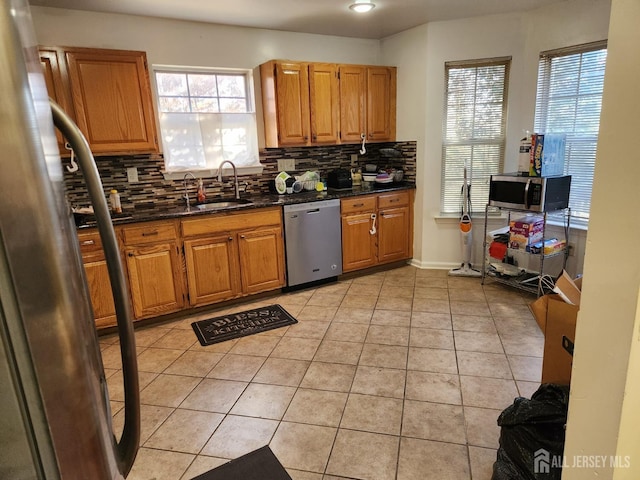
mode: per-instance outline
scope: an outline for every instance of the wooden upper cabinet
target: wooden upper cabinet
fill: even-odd
[[[261,75],[263,99],[263,107],[265,115],[265,137],[267,147],[294,145],[307,145],[310,141],[309,80],[308,75],[308,67],[306,63],[274,61],[261,65]]]
[[[145,52],[95,49],[65,48],[64,52],[67,65],[76,122],[85,135],[94,153],[157,152],[156,128]]]
[[[75,118],[70,103],[70,94],[68,91],[68,85],[65,81],[66,76],[66,72],[62,65],[60,64],[56,50],[52,49],[42,49],[39,53],[42,68],[49,97],[53,99],[61,108],[73,118]],[[65,141],[60,132],[56,129],[56,136],[59,148],[61,154],[70,154],[64,147]]]
[[[368,139],[371,141],[386,141],[395,140],[396,120],[396,67],[367,67],[367,125]]]
[[[309,65],[309,93],[310,103],[311,137],[312,143],[320,144],[323,143],[335,144],[338,140],[339,122],[339,95],[337,68],[335,64],[325,64],[315,63]]]
[[[367,84],[366,67],[358,66],[342,65],[339,67],[340,107],[340,139],[344,143],[361,141],[361,134],[366,134],[367,130],[366,119],[366,110],[367,106],[366,97],[366,86]]]
[[[396,68],[356,65],[341,65],[322,63],[310,63],[273,60],[260,66],[265,133],[265,143],[267,147],[316,145],[344,143],[359,143],[365,134],[368,141],[394,141],[396,128]]]

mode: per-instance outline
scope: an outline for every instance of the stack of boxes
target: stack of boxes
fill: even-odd
[[[530,251],[531,246],[536,244],[542,241],[544,232],[544,221],[543,217],[535,215],[528,215],[524,217],[510,221],[509,230],[509,247],[513,249],[520,249],[524,251]]]

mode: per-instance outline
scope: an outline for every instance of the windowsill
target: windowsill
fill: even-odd
[[[198,178],[213,178],[217,177],[218,169],[191,169],[193,170],[171,171],[161,171],[165,180],[183,180],[186,174],[191,173]],[[264,168],[261,164],[260,166],[246,167],[238,167],[237,172],[238,176],[247,175],[260,175]],[[233,169],[225,167],[222,172],[223,176],[233,176]]]

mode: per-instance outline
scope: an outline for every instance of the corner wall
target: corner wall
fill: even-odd
[[[638,321],[640,314],[640,262],[634,252],[636,241],[640,236],[640,223],[635,209],[640,203],[640,189],[636,186],[640,174],[640,151],[629,147],[628,139],[637,137],[637,129],[640,122],[640,62],[640,30],[637,22],[640,17],[640,2],[636,0],[613,0],[612,6],[599,142],[597,152],[592,204],[586,252],[581,307],[577,322],[565,454],[570,465],[577,456],[606,456],[605,465],[588,468],[570,468],[563,471],[563,480],[581,480],[586,478],[611,479],[640,479],[640,434],[638,429],[640,380],[638,376],[640,340]],[[611,468],[610,457],[631,455],[629,468]],[[619,249],[611,248],[612,237],[616,240]]]
[[[423,267],[440,268],[452,268],[460,263],[460,239],[457,218],[440,217],[440,192],[442,169],[442,131],[444,100],[444,65],[445,61],[512,56],[508,97],[507,128],[505,171],[515,171],[517,167],[517,150],[522,131],[533,129],[538,62],[538,56],[541,51],[589,42],[607,38],[610,0],[571,0],[525,13],[498,15],[443,22],[433,22],[381,40],[381,62],[398,66],[398,139],[413,138],[418,140],[418,169],[416,207],[415,263]],[[582,253],[584,249],[584,232],[573,232],[571,241],[576,244],[578,256],[571,259],[569,266],[576,274],[582,270]],[[481,250],[484,223],[482,217],[474,219],[474,261],[479,264],[482,260]],[[498,221],[491,221],[488,231],[505,224]]]

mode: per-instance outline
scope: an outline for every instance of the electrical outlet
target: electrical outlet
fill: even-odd
[[[296,169],[295,163],[295,159],[279,159],[277,162],[279,171],[292,171]]]
[[[137,167],[131,167],[126,169],[127,171],[127,178],[129,183],[136,183],[139,181],[138,176],[138,172]]]
[[[354,167],[357,165],[358,155],[356,154],[351,154],[351,166]]]
[[[568,243],[567,247],[569,250],[569,256],[575,256],[576,245],[575,244],[570,242],[571,243]]]

